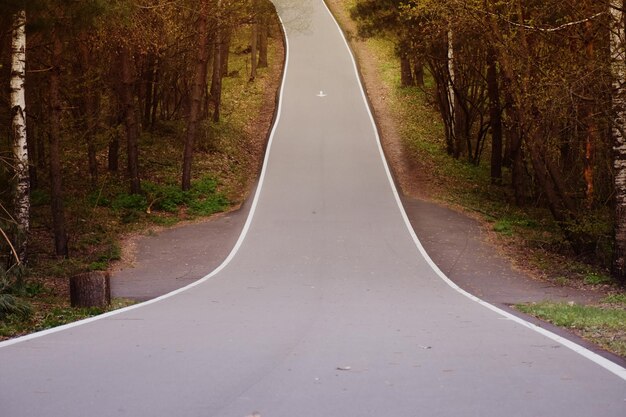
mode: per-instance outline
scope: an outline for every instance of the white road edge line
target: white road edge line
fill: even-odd
[[[373,127],[380,155],[394,196],[406,226],[418,250],[438,276],[452,288],[472,300],[508,319],[535,331],[557,342],[590,360],[626,381],[626,369],[607,359],[571,341],[533,324],[488,303],[462,289],[447,277],[430,258],[414,231],[403,206],[385,157],[377,127],[372,114],[360,77],[356,60],[341,28],[324,0],[318,0],[323,3],[328,13],[335,23],[351,57],[354,69],[365,105]],[[0,348],[6,347],[104,319],[156,303],[179,294],[205,282],[212,278],[228,266],[241,247],[250,228],[263,186],[274,137],[281,118],[284,89],[287,77],[290,53],[287,32],[283,30],[285,42],[285,66],[281,84],[276,117],[271,131],[259,181],[252,205],[243,229],[235,245],[226,259],[214,271],[197,281],[182,288],[148,301],[93,317],[61,326],[5,341],[0,343]],[[281,18],[281,25],[285,28]]]
[[[461,288],[445,275],[429,256],[415,232],[402,203],[385,156],[377,126],[372,113],[360,76],[356,60],[344,33],[327,4],[325,0],[318,0],[323,3],[328,13],[336,25],[351,57],[354,69],[364,102],[374,130],[378,147],[391,188],[407,228],[418,250],[438,276],[453,289],[470,299],[512,321],[537,332],[562,345],[590,360],[626,381],[626,368],[619,365],[601,356],[578,344],[503,310],[475,296]]]
[[[268,163],[275,134],[281,118],[283,97],[288,71],[290,54],[287,33],[282,20],[279,15],[280,22],[283,29],[285,44],[285,66],[283,71],[277,108],[276,115],[270,134],[262,168],[258,184],[250,210],[245,224],[236,243],[226,259],[213,271],[201,279],[186,286],[156,298],[140,303],[79,321],[8,340],[0,343],[0,348],[6,347],[87,324],[96,321],[105,319],[164,300],[186,291],[209,280],[219,273],[228,266],[241,247],[251,226],[261,193],[265,179]]]

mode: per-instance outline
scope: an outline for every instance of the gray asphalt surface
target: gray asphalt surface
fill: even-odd
[[[321,0],[277,0],[291,45],[281,114],[250,228],[230,263],[214,277],[176,295],[122,313],[32,339],[0,345],[0,416],[245,416],[257,409],[263,417],[354,416],[626,416],[626,382],[622,377],[558,343],[469,299],[445,283],[418,251],[391,188],[347,48]]]

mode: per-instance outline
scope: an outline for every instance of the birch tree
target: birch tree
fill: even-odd
[[[614,275],[622,282],[626,282],[626,133],[626,98],[624,87],[626,80],[626,60],[625,47],[626,43],[624,13],[624,0],[611,0],[610,11],[612,17],[611,40],[612,71],[613,79],[613,94],[612,98],[613,112],[613,119],[612,132],[614,144],[615,194],[616,203],[615,212],[615,224]]]
[[[24,262],[26,258],[27,238],[29,229],[30,203],[29,165],[26,126],[25,80],[26,74],[26,13],[24,9],[14,13],[13,23],[11,52],[12,56],[10,92],[12,119],[13,149],[15,168],[15,190],[14,201],[15,219],[17,223],[18,234],[17,239],[18,243],[16,248],[20,262]]]
[[[456,130],[457,122],[457,103],[455,91],[456,74],[455,67],[454,36],[453,30],[449,27],[447,34],[447,82],[447,86],[446,90],[447,94],[447,101],[449,108],[449,122],[446,124],[449,131],[450,142],[457,144],[457,128]],[[455,153],[459,153],[459,147],[455,145]]]

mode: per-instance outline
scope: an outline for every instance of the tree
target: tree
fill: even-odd
[[[11,90],[11,102],[14,162],[15,176],[14,210],[17,227],[17,251],[20,262],[25,262],[26,258],[30,216],[30,191],[28,147],[26,129],[26,112],[25,89],[26,67],[26,10],[19,10],[13,15],[12,43]]]
[[[214,110],[212,119],[215,123],[219,122],[221,113],[222,85],[222,80],[225,75],[224,70],[228,57],[228,42],[225,41],[230,39],[230,35],[223,19],[222,0],[216,0],[216,13],[214,17],[214,30],[213,61],[212,76],[210,92],[210,99],[214,106]]]
[[[132,51],[130,45],[123,44],[119,53],[122,89],[121,87],[121,101],[124,117],[124,121],[127,143],[127,169],[129,177],[131,194],[137,194],[141,193],[141,182],[139,174],[139,151],[138,147],[139,127],[137,117],[137,113],[134,95],[134,88],[136,80]]]
[[[615,243],[613,269],[614,274],[622,283],[626,283],[626,132],[626,91],[624,87],[626,80],[626,35],[624,13],[625,2],[621,0],[611,0],[610,11],[612,17],[611,34],[611,49],[613,84],[612,104],[613,108],[613,119],[612,130],[614,145],[615,195]]]
[[[209,54],[208,35],[208,13],[209,5],[207,0],[201,0],[200,7],[196,24],[197,50],[191,93],[191,98],[185,141],[182,175],[182,187],[183,191],[188,191],[191,187],[191,172],[193,156],[193,147],[199,124],[203,95],[206,90],[207,78],[207,71]],[[214,59],[218,59],[221,55],[218,50]],[[220,71],[221,65],[217,65]],[[217,75],[221,78],[221,73]]]
[[[254,81],[257,75],[257,71],[259,60],[258,54],[259,36],[259,9],[258,0],[252,0],[252,17],[251,46],[251,62],[250,81]]]
[[[51,66],[49,82],[50,117],[48,122],[49,126],[49,165],[51,189],[51,206],[53,223],[55,250],[56,256],[67,258],[69,255],[64,206],[63,198],[61,149],[60,144],[62,111],[61,90],[62,59],[63,47],[59,32],[61,28],[55,24],[50,34],[52,38],[51,57]]]

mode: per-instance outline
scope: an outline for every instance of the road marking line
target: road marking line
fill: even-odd
[[[477,297],[461,288],[443,273],[430,257],[417,236],[410,222],[401,200],[385,156],[377,126],[370,107],[368,99],[364,89],[357,63],[351,48],[342,29],[324,0],[318,0],[322,2],[338,29],[351,58],[363,100],[373,128],[379,151],[392,191],[406,226],[418,250],[436,274],[452,288],[464,296],[514,322],[537,332],[555,341],[590,360],[626,381],[626,369],[612,361],[570,340],[549,331],[501,309]]]

